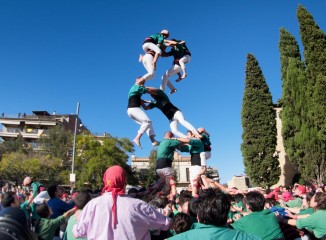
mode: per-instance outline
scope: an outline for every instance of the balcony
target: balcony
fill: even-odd
[[[46,133],[46,130],[40,129],[25,128],[22,130],[19,128],[2,128],[4,129],[0,130],[0,137],[5,138],[17,138],[20,134],[23,138],[28,139],[36,139],[40,137],[41,135]]]

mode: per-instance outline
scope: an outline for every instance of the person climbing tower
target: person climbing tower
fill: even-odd
[[[159,57],[162,53],[162,49],[164,48],[164,40],[168,38],[169,36],[169,31],[167,30],[162,30],[160,33],[154,34],[146,38],[144,42],[142,47],[145,52],[144,56],[140,55],[139,59],[143,64],[147,72],[146,74],[142,76],[141,80],[147,81],[153,79],[155,74],[156,67],[156,63]]]
[[[148,117],[144,111],[140,108],[141,104],[141,95],[147,92],[147,90],[144,86],[144,81],[139,78],[137,78],[135,83],[130,89],[128,96],[128,106],[127,113],[130,118],[138,124],[140,125],[140,129],[138,131],[136,137],[131,141],[134,143],[139,147],[142,148],[140,141],[142,135],[146,132],[149,137],[151,141],[153,146],[157,146],[159,144],[158,143],[155,139],[155,135],[151,120]]]

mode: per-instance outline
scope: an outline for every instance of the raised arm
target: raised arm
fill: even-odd
[[[153,108],[152,104],[151,106],[151,101],[147,100],[145,100],[141,99],[141,105],[144,110],[149,110]],[[147,102],[147,106],[146,104]]]
[[[148,87],[150,86],[146,87],[148,93],[151,94],[157,94],[158,89],[154,87]]]

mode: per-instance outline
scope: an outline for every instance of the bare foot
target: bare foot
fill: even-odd
[[[137,145],[141,150],[142,148],[142,147],[140,143],[140,140],[138,139],[134,139],[132,142]]]
[[[138,61],[141,62],[143,58],[143,55],[141,54],[140,53]]]
[[[177,89],[172,89],[170,93],[170,94],[174,94],[173,93],[177,92]]]

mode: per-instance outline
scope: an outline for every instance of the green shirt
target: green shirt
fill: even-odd
[[[201,133],[202,138],[201,139],[202,143],[203,141],[204,146],[210,146],[211,145],[210,138],[208,135],[209,134],[203,133]]]
[[[40,217],[37,213],[36,210],[37,204],[33,203],[30,205],[30,210],[32,214],[32,218],[36,220],[39,219],[40,219]]]
[[[181,41],[177,41],[178,43],[173,47],[172,47],[171,51],[166,54],[169,56],[173,56],[175,60],[178,60],[186,55],[190,55],[191,57],[191,54],[185,43],[180,44]]]
[[[158,89],[156,92],[157,97],[147,106],[151,109],[155,107],[161,110],[164,115],[170,120],[171,120],[176,112],[180,110],[179,109],[171,103],[168,97],[162,90]]]
[[[310,215],[314,213],[314,209],[312,208],[308,208],[306,209],[300,209],[300,213],[299,211],[298,215],[304,215],[309,214]]]
[[[199,223],[195,223],[194,225],[193,223],[193,229],[190,230],[183,233],[178,234],[168,239],[175,240],[217,240],[236,240],[234,239],[241,240],[257,240],[261,238],[252,235],[235,230],[228,227],[217,227],[212,225],[208,225]]]
[[[298,198],[293,199],[295,200],[290,200],[287,202],[286,203],[287,206],[293,208],[297,207],[301,207],[302,205],[302,199],[298,197]]]
[[[258,236],[263,239],[273,239],[282,238],[284,237],[279,225],[278,221],[274,213],[267,209],[262,211],[257,212],[253,212],[248,215],[241,218],[232,224],[233,228],[238,230]]]
[[[39,188],[44,185],[38,182],[32,182],[31,184],[31,188],[33,192],[33,196],[34,198],[38,195],[40,191]]]
[[[160,143],[157,150],[157,159],[164,158],[173,160],[173,155],[176,148],[180,146],[180,142],[178,140],[174,139],[163,139]]]
[[[56,229],[60,227],[60,225],[64,223],[65,222],[65,218],[62,216],[60,216],[54,219],[42,218],[41,218],[39,223],[36,227],[36,232],[41,240],[52,240],[55,234]]]
[[[188,152],[192,155],[193,154],[198,154],[204,151],[204,146],[201,140],[193,138],[192,137],[189,141],[189,145],[187,145],[181,146],[180,151],[184,152]]]
[[[204,146],[201,140],[197,139],[193,139],[193,138],[189,140],[190,147],[190,151],[189,149],[190,154],[194,154],[203,152],[204,150]]]
[[[154,107],[161,109],[159,110],[162,110],[164,106],[168,103],[170,103],[170,101],[168,97],[163,91],[158,89],[156,92],[156,93],[159,97],[158,96],[158,100],[155,100],[151,101],[150,106],[151,108],[155,108]]]
[[[155,44],[158,44],[163,46],[164,42],[164,38],[163,34],[159,33],[157,33],[152,35],[148,36],[151,38],[152,38]]]
[[[64,238],[62,239],[67,240],[73,240],[77,239],[73,236],[73,234],[72,230],[74,225],[77,223],[76,214],[76,213],[80,214],[82,210],[78,210],[77,212],[69,218],[68,223],[66,228]],[[88,239],[86,238],[77,238],[80,239]]]
[[[30,217],[29,210],[29,205],[28,201],[24,201],[20,206],[20,208],[24,213],[26,217],[26,218],[28,221]]]
[[[314,233],[315,237],[320,238],[326,234],[326,210],[317,210],[317,211],[307,218],[299,219],[296,222],[296,226],[298,229],[307,228],[312,229],[313,233]]]
[[[140,86],[136,84],[134,84],[130,89],[128,94],[128,98],[129,97],[137,95],[140,96],[145,93],[147,92],[147,90],[144,86]]]

